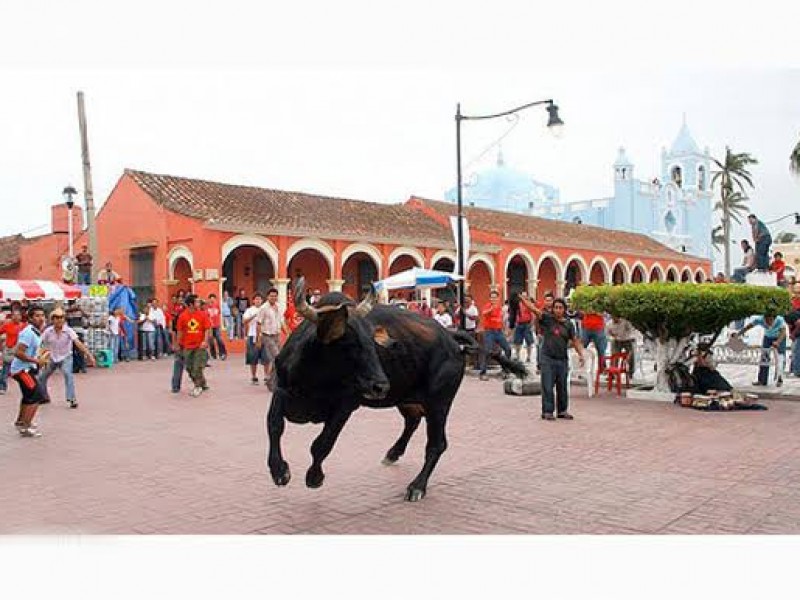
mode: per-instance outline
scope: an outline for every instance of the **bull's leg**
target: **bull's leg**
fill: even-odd
[[[399,407],[400,412],[404,418],[404,428],[402,434],[392,447],[390,448],[382,462],[385,465],[392,465],[405,453],[408,443],[421,422],[422,411],[413,408]]]
[[[284,486],[289,483],[291,476],[288,465],[283,458],[281,450],[280,440],[285,428],[284,409],[284,403],[286,400],[286,393],[279,389],[273,395],[272,399],[266,420],[266,424],[269,440],[269,448],[267,462],[271,476],[276,485]]]
[[[330,453],[338,437],[347,421],[352,413],[351,411],[337,413],[326,421],[322,431],[319,435],[313,442],[311,446],[311,452],[313,461],[306,474],[306,485],[310,488],[317,488],[322,485],[325,477],[322,468],[322,463]]]
[[[418,501],[425,497],[428,480],[439,459],[447,447],[445,428],[448,410],[443,408],[436,411],[430,411],[426,414],[427,430],[427,441],[424,466],[420,472],[407,488],[405,499],[412,502]]]

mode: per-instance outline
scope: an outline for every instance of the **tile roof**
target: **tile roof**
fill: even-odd
[[[18,234],[0,238],[0,270],[10,269],[19,265],[20,259],[20,247],[25,239],[22,235]]]
[[[468,220],[470,228],[493,233],[504,239],[525,242],[540,245],[579,249],[588,249],[599,252],[608,252],[674,260],[707,260],[702,258],[678,252],[642,234],[632,233],[514,213],[473,207],[464,207],[464,214]],[[457,206],[452,203],[413,197],[409,202],[418,202],[446,217],[457,214]]]
[[[313,195],[304,193],[228,184],[149,173],[127,169],[126,173],[158,204],[168,210],[187,216],[203,220],[215,228],[237,228],[266,229],[284,232],[298,232],[304,235],[336,236],[407,241],[430,242],[448,245],[453,243],[450,230],[422,213],[404,204],[386,204]]]

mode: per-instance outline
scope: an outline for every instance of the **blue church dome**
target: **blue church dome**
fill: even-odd
[[[477,207],[524,212],[536,207],[551,204],[559,200],[559,191],[556,187],[535,180],[529,174],[506,165],[501,149],[495,165],[474,174],[465,176],[463,186],[463,203],[467,206],[473,205]],[[456,188],[446,191],[445,198],[449,201],[457,201]]]

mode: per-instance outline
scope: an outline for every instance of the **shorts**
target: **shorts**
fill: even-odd
[[[518,323],[514,329],[513,342],[514,345],[521,345],[525,343],[529,346],[533,346],[533,335],[530,322],[526,323]]]
[[[280,352],[280,335],[265,335],[263,343],[266,353],[266,362],[273,362],[277,357]]]
[[[12,376],[19,384],[22,394],[22,399],[21,404],[28,405],[38,404],[45,400],[41,385],[39,384],[36,370],[30,371],[22,371],[17,373]]]
[[[255,338],[248,336],[246,344],[246,364],[249,365],[267,364],[267,353],[265,341],[266,338],[262,337],[262,342],[260,346],[256,348]]]

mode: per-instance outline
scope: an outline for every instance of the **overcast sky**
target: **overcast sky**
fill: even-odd
[[[238,2],[221,14],[207,11],[201,2],[192,12],[144,0],[134,12],[87,1],[54,8],[47,20],[25,8],[13,9],[16,25],[0,39],[0,202],[3,208],[0,236],[49,225],[49,209],[68,182],[83,192],[75,92],[86,93],[95,199],[101,206],[125,167],[161,173],[383,202],[401,202],[413,194],[439,199],[455,182],[454,110],[459,101],[465,114],[494,112],[539,99],[554,98],[566,124],[565,138],[557,140],[548,135],[544,109],[530,109],[503,143],[506,162],[560,188],[564,201],[608,196],[612,191],[612,166],[618,146],[625,146],[639,178],[659,176],[661,148],[675,139],[684,113],[698,145],[721,157],[726,144],[757,157],[751,208],[767,220],[800,208],[800,181],[788,172],[788,155],[800,136],[800,72],[791,24],[800,19],[798,8],[727,4],[737,16],[727,22],[714,11],[680,0],[667,15],[648,13],[629,1],[586,7],[571,2],[534,6],[530,3],[459,3],[458,25],[451,7],[410,2],[390,14],[367,3],[305,3],[302,8],[260,6],[255,12]],[[499,121],[464,124],[463,146],[466,163],[480,154],[509,127]],[[495,151],[471,169],[493,163]]]

